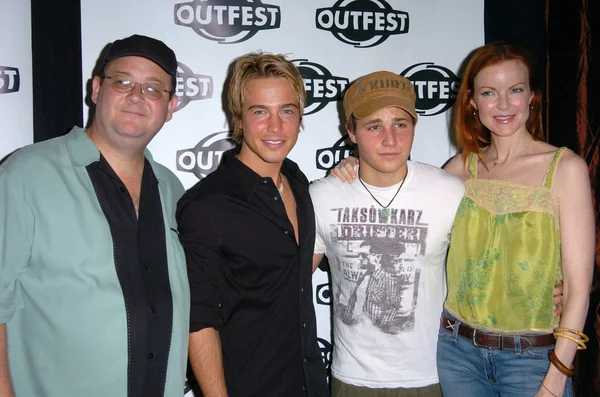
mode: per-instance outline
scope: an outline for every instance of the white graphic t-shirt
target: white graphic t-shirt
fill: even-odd
[[[316,181],[309,187],[315,209],[317,229],[315,253],[324,253],[330,262],[332,286],[334,346],[332,362],[332,375],[344,383],[372,388],[400,388],[421,387],[438,383],[436,364],[436,347],[440,316],[446,292],[444,266],[454,214],[464,193],[464,185],[460,180],[436,167],[409,160],[405,183],[389,207],[384,210],[357,179],[351,184],[329,177]],[[366,186],[382,205],[387,205],[399,189],[398,185],[386,188]]]

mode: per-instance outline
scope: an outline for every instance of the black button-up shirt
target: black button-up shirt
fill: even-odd
[[[128,396],[163,396],[164,392],[172,330],[173,308],[167,262],[165,230],[158,183],[149,161],[145,160],[139,199],[139,219],[136,215],[134,204],[125,186],[102,155],[99,161],[87,166],[87,170],[102,209],[109,225],[113,241],[115,267],[122,291],[127,319],[128,345]]]
[[[286,159],[281,171],[288,179],[296,200],[299,229],[299,246],[296,242],[293,229],[273,180],[261,177],[236,158],[236,151],[225,152],[223,166],[190,189],[181,199],[178,205],[177,214],[180,236],[186,255],[191,292],[191,333],[212,326],[220,332],[226,383],[230,397],[244,396],[279,397],[315,397],[328,396],[325,368],[317,345],[316,322],[311,293],[312,264],[315,236],[314,212],[308,191],[308,181],[295,163]]]

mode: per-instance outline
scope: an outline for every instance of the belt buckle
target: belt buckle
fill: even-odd
[[[478,332],[477,328],[473,328],[472,343],[473,341],[474,346],[479,347],[481,347],[477,344],[476,340],[477,330]]]

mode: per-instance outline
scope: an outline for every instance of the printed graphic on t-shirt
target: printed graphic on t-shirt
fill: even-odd
[[[331,240],[336,246],[338,272],[336,293],[333,297],[334,315],[346,324],[352,326],[363,321],[369,321],[383,332],[390,334],[413,331],[415,321],[415,309],[417,301],[420,271],[418,258],[425,254],[428,225],[420,221],[424,211],[413,209],[395,209],[384,210],[373,207],[347,207],[332,209],[337,215],[337,222],[330,226]]]

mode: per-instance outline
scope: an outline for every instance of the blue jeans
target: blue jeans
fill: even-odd
[[[437,365],[440,384],[444,397],[464,397],[468,396],[487,397],[513,397],[534,396],[539,389],[550,364],[547,354],[553,346],[521,350],[519,336],[515,336],[515,342],[516,350],[504,350],[483,348],[475,346],[473,342],[457,335],[460,322],[456,321],[453,332],[440,328],[437,347]],[[563,396],[568,397],[573,397],[572,383],[569,377]]]

